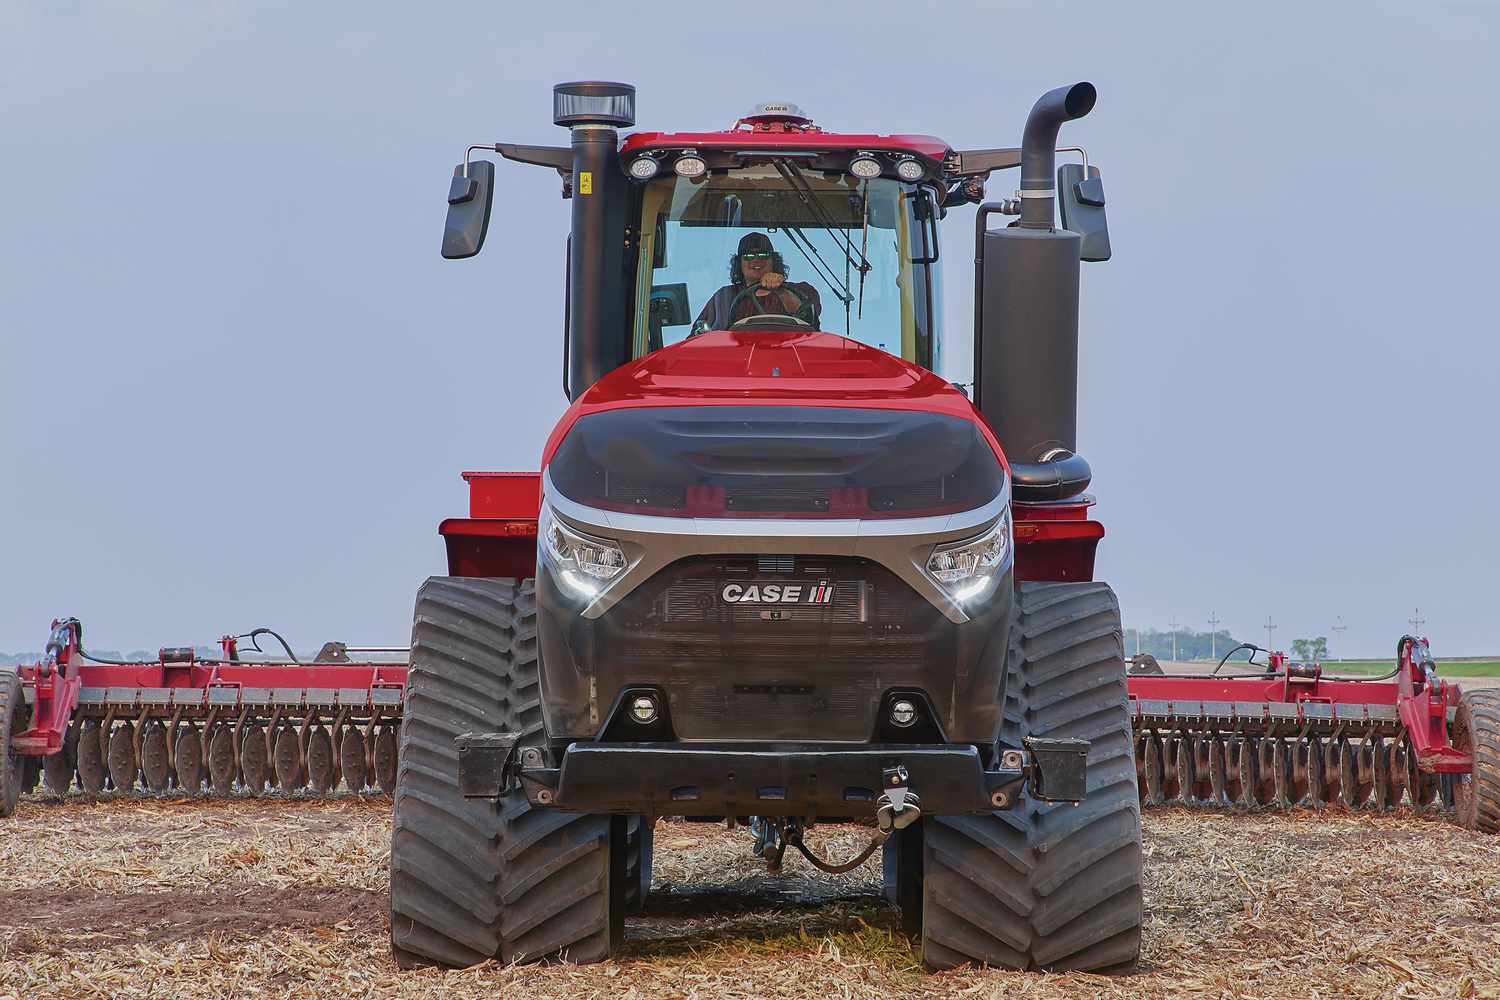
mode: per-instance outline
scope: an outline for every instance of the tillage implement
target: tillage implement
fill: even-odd
[[[91,657],[83,645],[81,622],[72,618],[55,621],[41,661],[0,676],[0,816],[10,815],[20,793],[43,783],[54,793],[204,792],[257,794],[270,789],[326,793],[341,785],[351,791],[395,788],[397,741],[406,678],[405,651],[327,643],[310,662],[300,662],[277,634],[267,629],[221,638],[219,656],[203,657],[192,647],[163,648],[155,660],[133,661]],[[285,653],[279,660],[257,655],[261,636],[276,638]],[[351,654],[379,654],[383,659],[356,660]]]
[[[1228,654],[1211,673],[1192,675],[1132,675],[1129,680],[1139,790],[1147,805],[1180,800],[1191,803],[1289,807],[1300,803],[1390,809],[1408,799],[1418,810],[1440,805],[1457,809],[1458,822],[1471,829],[1500,833],[1500,696],[1486,688],[1466,691],[1439,677],[1426,638],[1402,636],[1391,672],[1378,678],[1327,674],[1321,665],[1289,662],[1282,653],[1271,653],[1265,665],[1236,664],[1226,673]]]

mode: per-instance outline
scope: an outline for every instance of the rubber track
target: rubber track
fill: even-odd
[[[1500,692],[1486,689],[1464,691],[1463,704],[1468,711],[1471,745],[1474,758],[1474,768],[1471,780],[1474,799],[1474,828],[1487,833],[1500,833]]]
[[[1022,583],[1018,588],[1019,616],[1012,630],[1003,743],[1017,747],[1026,735],[1090,739],[1088,798],[1078,806],[1027,801],[1021,808],[982,816],[929,817],[925,825],[926,865],[924,881],[923,960],[932,968],[949,968],[969,962],[1024,969],[1128,971],[1139,959],[1142,914],[1140,821],[1118,604],[1108,585],[1091,583]]]
[[[462,968],[495,957],[507,962],[559,954],[582,962],[607,956],[609,940],[609,818],[532,809],[518,792],[498,802],[464,799],[457,788],[455,737],[464,732],[520,731],[524,742],[538,743],[542,732],[536,646],[535,599],[532,581],[434,577],[421,588],[416,602],[394,811],[391,859],[391,918],[393,953],[401,965],[435,964]]]
[[[18,757],[13,768],[10,749],[13,723],[18,720],[15,713],[25,709],[20,679],[14,672],[0,672],[0,818],[12,815],[27,778],[23,771],[24,765]]]

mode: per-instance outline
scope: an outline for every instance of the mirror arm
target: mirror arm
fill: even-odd
[[[498,153],[504,158],[517,162],[554,168],[564,176],[571,173],[573,160],[571,147],[555,147],[497,143],[491,144],[473,144],[467,147],[464,158],[461,176],[467,177],[470,160],[472,153],[479,150]]]
[[[485,146],[477,148],[491,149],[507,159],[517,162],[553,168],[563,174],[571,174],[573,167],[573,150],[569,147],[555,147],[497,143],[492,146]]]
[[[958,176],[987,176],[992,170],[1014,168],[1021,164],[1021,150],[1017,148],[1000,148],[999,149],[957,150],[958,168],[952,172]]]
[[[1083,175],[1086,179],[1090,176],[1088,155],[1085,149],[1078,146],[1072,147],[1057,147],[1056,152],[1060,153],[1073,152],[1077,153],[1081,156],[1083,169]]]

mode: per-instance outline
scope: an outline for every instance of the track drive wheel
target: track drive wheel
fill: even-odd
[[[929,816],[922,821],[922,959],[929,968],[946,969],[969,963],[1015,968],[1125,972],[1136,966],[1141,944],[1141,827],[1118,603],[1109,586],[1099,583],[1024,583],[1016,588],[1017,608],[1010,626],[1007,678],[1007,712],[1000,743],[1017,748],[1027,736],[1084,738],[1090,741],[1087,799],[1076,806],[1028,799],[1015,809],[975,816]]]
[[[21,754],[12,752],[11,741],[13,736],[24,729],[26,707],[20,678],[17,674],[7,671],[0,674],[0,818],[9,817],[15,811],[26,777],[25,773],[26,764]]]
[[[623,927],[626,820],[533,808],[514,787],[497,801],[463,798],[458,789],[455,737],[466,732],[514,732],[532,746],[542,741],[533,581],[437,577],[422,585],[416,601],[393,811],[390,902],[393,957],[403,968],[426,964],[463,967],[495,957],[506,963],[558,956],[577,963],[604,960]]]
[[[1463,692],[1452,727],[1452,742],[1456,748],[1472,755],[1474,762],[1472,774],[1455,776],[1452,795],[1459,823],[1466,828],[1491,833],[1500,833],[1500,689],[1475,689]]]

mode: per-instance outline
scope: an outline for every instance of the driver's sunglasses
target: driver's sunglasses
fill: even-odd
[[[747,261],[766,260],[772,257],[771,252],[749,252],[741,255],[742,259]]]

